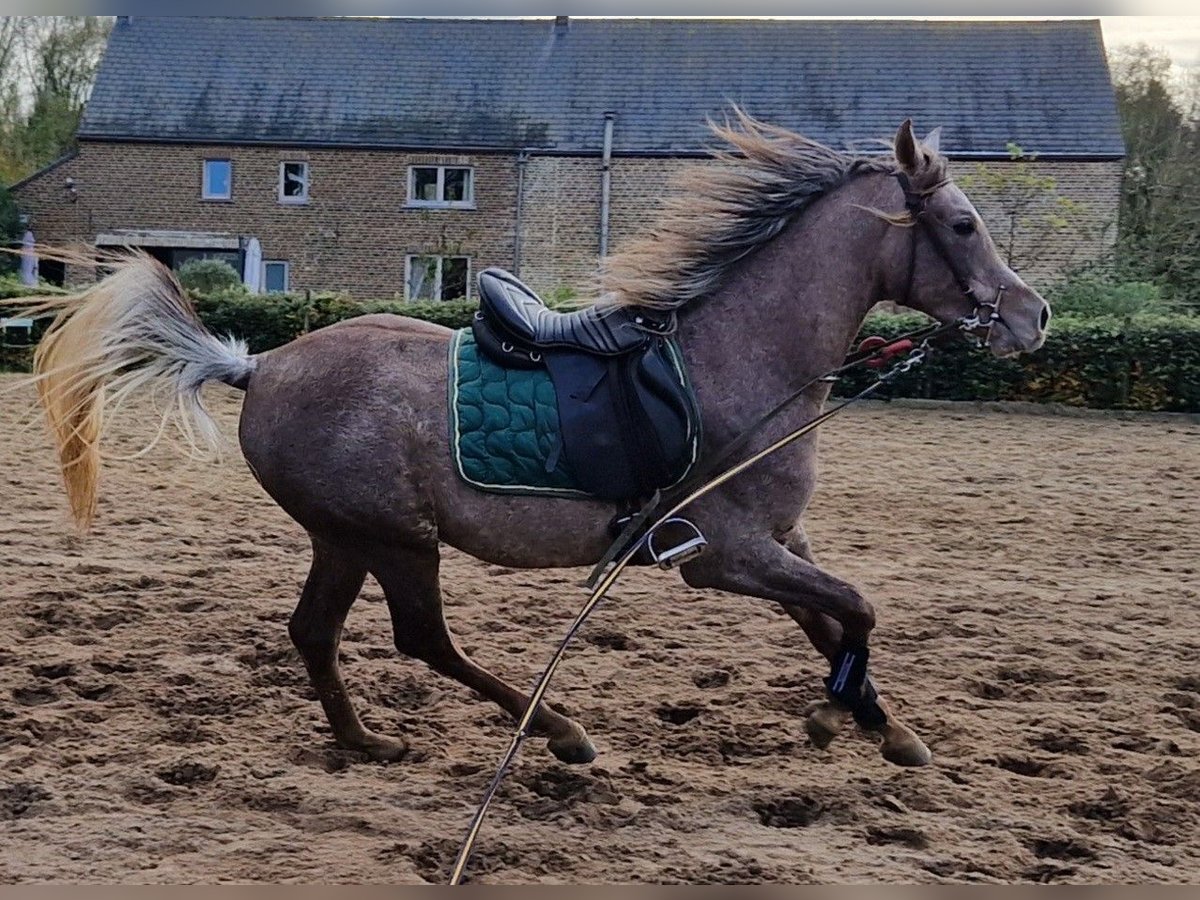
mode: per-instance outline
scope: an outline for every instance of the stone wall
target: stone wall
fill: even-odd
[[[464,255],[471,258],[472,274],[491,264],[511,268],[514,263],[518,161],[515,154],[448,155],[356,150],[294,150],[284,148],[84,142],[78,155],[18,185],[14,191],[40,242],[54,244],[92,243],[98,234],[125,229],[213,231],[260,238],[265,259],[289,261],[291,289],[341,290],[362,298],[403,297],[406,254]],[[520,275],[537,290],[548,293],[565,288],[587,293],[598,260],[601,172],[599,157],[532,156],[525,165],[520,244]],[[1122,162],[1036,162],[1029,165],[1031,173],[1053,177],[1058,193],[1076,202],[1079,226],[1055,234],[1027,221],[1018,231],[1016,252],[1028,281],[1042,287],[1066,269],[1105,254],[1114,240]],[[615,158],[612,167],[609,248],[615,252],[651,225],[675,175],[687,165],[709,165],[679,158]],[[474,167],[475,209],[407,209],[407,168],[413,164],[454,164]],[[1007,245],[1009,219],[998,196],[988,189],[975,163],[955,161],[951,173],[967,188],[1000,245]],[[310,166],[310,201],[303,205],[280,204],[277,197],[280,161],[307,160]],[[200,200],[201,164],[207,156],[233,160],[233,193],[229,201]],[[1015,172],[1010,162],[983,163],[990,172]],[[64,187],[67,177],[75,180],[74,197]],[[69,280],[83,280],[87,273],[68,272]]]
[[[1036,178],[1053,178],[1053,192],[1073,202],[1072,224],[1060,231],[1046,227],[1045,216],[1060,214],[1062,210],[1036,204],[1014,217],[1001,196],[979,170],[1012,176],[1019,171],[1011,162],[951,162],[951,174],[964,185],[1004,254],[1012,243],[1013,264],[1032,286],[1043,288],[1070,268],[1106,255],[1114,241],[1123,162],[1114,162],[1034,161],[1021,171]],[[534,158],[528,166],[522,246],[522,275],[539,290],[586,285],[596,266],[599,242],[600,164],[598,159]],[[609,246],[612,253],[653,225],[662,199],[672,190],[672,180],[685,166],[710,164],[682,159],[620,158],[613,161]],[[1017,219],[1015,239],[1010,241],[1009,224]]]
[[[289,261],[291,289],[342,290],[367,299],[403,296],[406,254],[466,255],[472,259],[472,272],[490,265],[511,266],[516,190],[516,155],[410,154],[386,151],[312,150],[259,147],[84,142],[77,156],[15,187],[20,208],[29,213],[39,242],[54,244],[92,243],[98,234],[127,229],[223,232],[260,238],[264,259]],[[407,208],[407,167],[414,164],[471,165],[474,169],[475,209]],[[278,202],[279,163],[284,160],[309,161],[309,203],[299,205]],[[230,158],[234,168],[231,200],[200,200],[202,163],[205,158]],[[74,200],[64,186],[67,176],[75,180]]]

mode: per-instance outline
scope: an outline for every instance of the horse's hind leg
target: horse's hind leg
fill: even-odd
[[[367,569],[333,546],[313,538],[313,562],[298,605],[289,623],[289,634],[302,657],[338,744],[344,748],[364,752],[377,760],[388,761],[399,759],[408,750],[405,742],[375,734],[364,727],[353,707],[340,674],[337,656],[344,621],[364,582]]]
[[[424,661],[436,671],[458,681],[495,702],[517,719],[524,713],[529,700],[526,696],[465,656],[455,643],[444,620],[438,573],[439,556],[436,548],[417,550],[389,551],[386,559],[371,567],[371,571],[383,588],[393,622],[395,644],[401,653]],[[595,759],[595,750],[582,727],[542,703],[532,722],[533,729],[549,738],[548,747],[557,758],[567,763],[586,763]]]

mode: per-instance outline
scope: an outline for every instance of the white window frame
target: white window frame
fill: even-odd
[[[261,291],[264,293],[287,293],[290,289],[290,263],[286,260],[270,260],[264,259],[261,264],[260,271],[260,279]],[[269,291],[267,287],[267,265],[282,265],[284,268],[284,285],[282,291]]]
[[[470,300],[472,295],[471,291],[473,262],[471,257],[464,254],[445,254],[433,252],[429,253],[412,253],[406,255],[404,285],[405,301],[410,303],[425,302],[446,302],[460,298],[441,298],[443,263],[445,259],[465,259],[467,267],[466,278],[466,292],[465,299]],[[409,288],[411,281],[411,271],[413,260],[429,258],[436,258],[438,262],[434,285],[435,298],[430,299],[409,297]]]
[[[306,160],[283,160],[279,162],[278,197],[278,203],[286,205],[302,205],[309,203],[310,175],[310,163]],[[285,177],[285,168],[290,165],[299,165],[304,167],[303,178],[303,193],[297,196],[287,196],[284,192],[286,182]]]
[[[234,173],[233,159],[226,157],[207,157],[202,160],[202,173],[201,200],[208,200],[227,201],[232,200]],[[224,194],[211,193],[208,172],[208,163],[221,163],[225,163],[229,166],[228,193]]]
[[[474,166],[446,164],[413,164],[408,167],[407,190],[407,206],[417,208],[458,209],[475,209],[475,171]],[[447,169],[461,169],[467,171],[467,195],[464,201],[447,201],[443,199],[431,200],[424,200],[415,198],[415,173],[416,169],[437,169],[437,197],[445,197],[445,174]]]

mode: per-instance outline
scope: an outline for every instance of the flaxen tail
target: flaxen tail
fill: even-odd
[[[57,447],[71,509],[77,522],[86,528],[95,516],[104,414],[134,392],[155,383],[165,385],[167,396],[158,435],[174,415],[192,448],[218,449],[220,435],[201,400],[200,388],[214,379],[244,390],[256,364],[243,341],[218,338],[205,329],[177,279],[166,267],[142,252],[117,260],[110,275],[86,290],[69,296],[34,298],[31,313],[57,313],[34,354],[34,378]]]

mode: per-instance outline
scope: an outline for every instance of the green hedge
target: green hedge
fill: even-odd
[[[1000,360],[964,341],[948,344],[933,355],[925,364],[887,388],[891,396],[955,400],[1020,400],[1099,408],[1200,412],[1200,317],[1179,315],[1148,315],[1128,318],[1108,317],[1089,319],[1062,317],[1054,319],[1045,346],[1033,355]],[[920,326],[922,319],[908,316],[874,316],[865,323],[862,333],[893,337]],[[871,374],[859,372],[842,380],[837,393],[848,396],[870,383]]]
[[[375,313],[391,313],[409,316],[456,328],[468,324],[477,304],[464,300],[444,302],[409,303],[401,301],[355,301],[338,294],[274,294],[250,295],[238,289],[226,292],[193,298],[198,312],[209,329],[220,334],[231,334],[245,339],[254,353],[284,344],[307,332],[353,317]]]
[[[1023,400],[1102,408],[1200,412],[1200,317],[1179,315],[1141,315],[1130,317],[1079,318],[1061,315],[1054,320],[1046,345],[1035,355],[1000,361],[962,341],[953,343],[937,352],[926,364],[886,389],[891,396],[957,400]],[[307,332],[353,316],[379,312],[398,313],[456,328],[468,325],[476,307],[473,302],[407,303],[400,301],[360,302],[335,294],[298,295],[294,294],[251,295],[236,290],[194,298],[199,314],[211,331],[245,337],[254,353],[282,345]],[[869,317],[862,334],[892,337],[920,326],[923,317],[883,315]],[[867,385],[874,375],[862,370],[844,379],[836,392],[846,396]],[[27,366],[28,351],[19,347],[0,352],[0,368]],[[0,298],[7,286],[0,280]]]
[[[60,294],[67,293],[64,289],[43,283],[36,287],[25,286],[16,275],[0,275],[0,300],[51,294]]]
[[[1047,344],[1035,355],[1000,361],[962,341],[952,343],[934,355],[926,364],[887,389],[891,396],[957,400],[1024,400],[1103,408],[1200,412],[1200,318],[1175,315],[1145,315],[1133,317],[1055,318]],[[239,291],[196,299],[199,312],[211,330],[245,337],[255,352],[283,344],[301,334],[352,316],[387,311],[423,319],[455,328],[468,325],[476,307],[469,301],[418,304],[399,301],[358,302],[336,295],[248,295]],[[919,316],[872,315],[862,333],[893,337],[920,326],[925,320]],[[868,384],[873,375],[865,370],[844,379],[837,392],[848,395]]]

